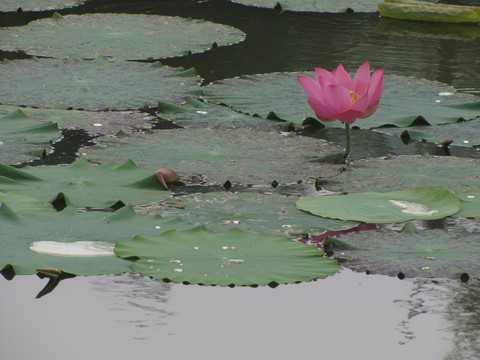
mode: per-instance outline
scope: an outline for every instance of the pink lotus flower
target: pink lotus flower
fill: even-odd
[[[381,97],[383,85],[383,69],[375,71],[371,78],[369,62],[365,61],[358,69],[353,80],[341,64],[337,68],[330,72],[322,68],[316,68],[315,71],[316,80],[307,76],[297,76],[298,80],[308,95],[308,102],[318,118],[324,121],[330,121],[339,120],[347,124],[351,124],[355,122],[357,118],[365,118],[371,115],[376,111]]]

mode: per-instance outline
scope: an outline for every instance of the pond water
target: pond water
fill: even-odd
[[[399,279],[378,275],[367,275],[346,270],[321,281],[269,288],[222,288],[168,284],[134,275],[79,277],[62,281],[52,293],[39,299],[34,297],[47,282],[34,276],[17,276],[11,282],[0,278],[0,355],[2,359],[37,360],[84,359],[129,359],[136,357],[183,359],[314,359],[325,358],[348,359],[480,359],[480,285],[477,278],[464,283],[456,280]],[[60,13],[137,13],[171,15],[205,19],[237,27],[247,34],[246,40],[240,44],[182,58],[165,59],[163,63],[173,66],[195,67],[205,83],[247,74],[290,71],[310,71],[316,66],[332,69],[340,62],[348,69],[354,69],[369,58],[373,69],[385,68],[387,74],[408,75],[446,83],[465,93],[480,94],[480,38],[468,39],[441,26],[410,23],[408,27],[387,19],[379,19],[378,14],[322,14],[286,12],[278,16],[273,10],[248,7],[221,0],[200,1],[182,0],[151,1],[91,0],[84,5]],[[358,156],[365,157],[393,154],[434,153],[441,150],[431,144],[416,143],[405,146],[399,141],[387,140],[366,130],[361,140],[366,150]],[[4,26],[20,25],[37,18],[51,16],[51,12],[42,13],[0,14],[0,24]],[[479,157],[472,148],[451,148],[454,156]],[[339,136],[333,132],[321,135],[335,141]],[[8,58],[22,57],[17,54],[1,53]]]

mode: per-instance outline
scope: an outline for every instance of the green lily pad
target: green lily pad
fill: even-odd
[[[148,167],[158,166],[160,157],[163,166],[172,169],[181,175],[205,175],[208,182],[223,183],[227,180],[244,183],[269,184],[274,180],[280,183],[295,182],[304,178],[332,175],[338,172],[338,166],[330,164],[318,164],[318,159],[326,155],[341,152],[340,148],[321,140],[293,135],[249,129],[199,128],[187,128],[160,131],[148,134],[137,133],[130,136],[96,139],[98,146],[86,147],[79,150],[89,159],[96,162],[101,162],[129,158],[135,161],[139,166]]]
[[[480,233],[472,232],[457,224],[449,226],[445,229],[417,228],[409,222],[405,227],[398,231],[382,227],[376,230],[342,235],[337,239],[352,246],[344,246],[338,251],[333,247],[335,254],[344,260],[341,265],[355,270],[394,276],[400,273],[408,277],[434,277],[459,278],[460,274],[467,272],[470,276],[480,276],[480,264],[478,260],[480,253]]]
[[[85,59],[92,59],[102,55],[119,59],[137,60],[150,58],[155,59],[202,52],[214,47],[233,44],[242,41],[245,37],[244,33],[230,26],[222,25],[202,20],[152,15],[128,14],[95,14],[69,15],[63,16],[56,14],[51,18],[35,20],[25,26],[5,28],[1,29],[0,48],[7,51],[21,51],[30,55],[50,57],[65,58],[76,54]]]
[[[92,136],[116,135],[121,130],[129,132],[133,132],[151,129],[157,119],[154,115],[137,110],[117,111],[90,111],[68,110],[31,108],[21,107],[21,111],[31,119],[41,122],[56,122],[61,128],[74,129],[82,129],[88,132]],[[12,112],[20,108],[8,105],[0,105],[0,114]]]
[[[232,229],[223,233],[214,233],[199,229],[180,232],[173,230],[154,237],[136,236],[132,241],[116,244],[115,251],[118,256],[124,258],[138,258],[132,266],[132,270],[154,278],[181,283],[227,286],[248,286],[285,284],[311,280],[328,276],[339,270],[338,262],[323,256],[323,251],[317,250],[315,246],[291,241],[288,237],[284,237],[246,233],[238,229]]]
[[[48,59],[39,59],[4,61],[0,63],[0,71],[2,75],[0,82],[1,104],[59,109],[71,109],[97,110],[114,109],[118,110],[131,109],[137,109],[147,106],[155,106],[159,100],[174,102],[180,102],[190,94],[201,91],[198,85],[200,80],[194,71],[183,71],[165,66],[157,62],[152,64],[136,62],[113,62],[101,57],[92,61],[82,60],[74,58],[68,60]]]
[[[480,7],[474,6],[443,4],[434,3],[422,1],[390,0],[386,0],[383,2],[378,2],[378,8],[381,16],[398,19],[434,22],[461,23],[480,23]]]
[[[294,192],[299,185],[279,185],[276,189],[263,187],[264,193],[259,193],[263,188],[258,186],[250,188],[252,192],[237,192],[227,191],[203,194],[199,193],[181,196],[176,196],[173,200],[177,206],[162,210],[165,217],[173,215],[179,216],[184,220],[199,225],[204,224],[209,230],[218,231],[224,231],[232,228],[236,228],[253,233],[258,233],[288,236],[292,238],[297,238],[307,233],[312,234],[321,233],[328,229],[339,229],[356,225],[354,222],[350,223],[322,218],[303,213],[295,207],[295,203],[300,197],[296,196],[287,196],[274,192],[279,190],[286,192],[291,188]],[[178,208],[179,204],[184,208]]]
[[[470,119],[479,117],[480,103],[477,97],[456,92],[454,88],[445,84],[406,76],[385,75],[384,80],[382,97],[378,110],[371,116],[365,119],[358,119],[353,125],[363,128],[375,128],[386,126],[406,127],[420,123],[424,125],[434,125],[457,122],[459,118]],[[273,112],[278,118],[298,124],[302,123],[305,118],[311,118],[315,116],[307,101],[307,96],[300,85],[296,77],[306,73],[271,73],[246,76],[223,80],[209,84],[205,88],[205,97],[213,102],[226,104],[241,112],[258,115],[265,118]],[[343,123],[337,121],[320,123],[326,127],[343,127]],[[314,77],[313,73],[307,73],[310,77]]]
[[[366,159],[354,161],[349,168],[338,176],[331,178],[325,188],[331,191],[352,192],[381,191],[389,191],[405,189],[413,187],[423,187],[437,185],[456,193],[479,190],[480,164],[479,160],[464,158],[410,155],[379,158]]]
[[[456,193],[456,196],[460,199],[461,205],[461,210],[457,213],[453,215],[454,217],[471,218],[480,218],[480,191],[479,189],[473,190],[460,193]]]
[[[50,122],[39,122],[28,117],[21,110],[17,110],[6,115],[0,117],[0,161],[11,164],[24,162],[38,157],[51,151],[52,147],[51,144],[60,138],[61,134],[56,123]]]
[[[450,192],[438,186],[388,192],[368,192],[338,195],[311,197],[305,197],[297,201],[296,205],[300,209],[319,216],[336,219],[359,221],[369,223],[390,223],[403,222],[414,219],[428,220],[439,219],[455,214],[460,210],[460,200]]]
[[[40,11],[58,9],[69,8],[81,5],[87,0],[2,0],[0,3],[0,12],[9,12],[18,11],[18,9],[22,9],[22,11]]]
[[[170,197],[170,191],[165,190],[159,183],[154,174],[154,170],[140,169],[131,160],[121,164],[110,162],[100,165],[92,165],[84,159],[80,159],[66,166],[43,166],[37,167],[27,166],[21,169],[16,169],[7,165],[0,164],[0,191],[13,191],[20,194],[34,196],[45,202],[53,202],[59,197],[64,197],[66,204],[72,206],[95,207],[110,207],[119,201],[132,205],[162,200]]]
[[[282,128],[288,128],[289,123],[275,119],[265,119],[244,114],[234,110],[227,106],[223,106],[206,102],[199,101],[192,98],[188,98],[185,103],[180,105],[164,102],[159,102],[159,112],[156,114],[158,118],[171,121],[178,125],[185,127],[196,127],[203,126],[216,127],[220,126],[225,127],[246,127],[265,130],[278,130]]]
[[[274,0],[230,0],[233,2],[245,5],[268,8],[274,8],[278,11],[282,10],[286,10],[304,12],[306,11],[311,12],[328,12],[333,13],[340,12],[344,12],[348,9],[352,9],[356,12],[376,12],[378,0],[362,0],[350,1],[344,0],[330,1],[326,0],[322,1],[314,0],[282,0],[278,1]]]
[[[153,236],[172,229],[184,230],[193,228],[191,224],[184,222],[178,218],[164,219],[160,216],[147,216],[137,215],[129,205],[113,213],[103,212],[87,212],[77,213],[74,209],[68,208],[60,212],[39,212],[17,213],[17,216],[11,216],[10,209],[2,207],[0,211],[0,264],[0,269],[8,264],[13,266],[15,274],[34,274],[38,268],[53,268],[77,275],[117,274],[131,271],[131,262],[116,257],[113,251],[114,243],[128,241],[138,234]],[[86,248],[85,244],[97,252],[89,254],[82,253]],[[65,255],[52,255],[63,250]],[[69,254],[65,249],[76,251]],[[77,248],[69,247],[75,244]]]
[[[26,195],[22,195],[12,192],[6,192],[0,191],[0,207],[5,205],[9,207],[13,212],[32,211],[55,211],[51,204],[45,203],[38,199],[34,197]]]

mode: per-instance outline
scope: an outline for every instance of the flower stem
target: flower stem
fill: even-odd
[[[346,138],[346,142],[344,156],[344,157],[345,162],[348,156],[349,156],[350,150],[350,124],[346,123],[345,122]]]

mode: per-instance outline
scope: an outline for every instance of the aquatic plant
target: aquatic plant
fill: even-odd
[[[345,123],[346,131],[346,147],[344,155],[344,160],[348,157],[350,150],[350,124],[354,123],[357,118],[365,118],[370,116],[376,111],[382,94],[383,86],[383,69],[377,70],[370,78],[370,66],[368,61],[365,61],[358,69],[353,79],[345,70],[342,64],[339,64],[337,68],[330,72],[322,68],[315,68],[315,79],[305,76],[297,76],[298,80],[308,95],[308,101],[318,118],[323,121],[331,121],[338,120]]]

